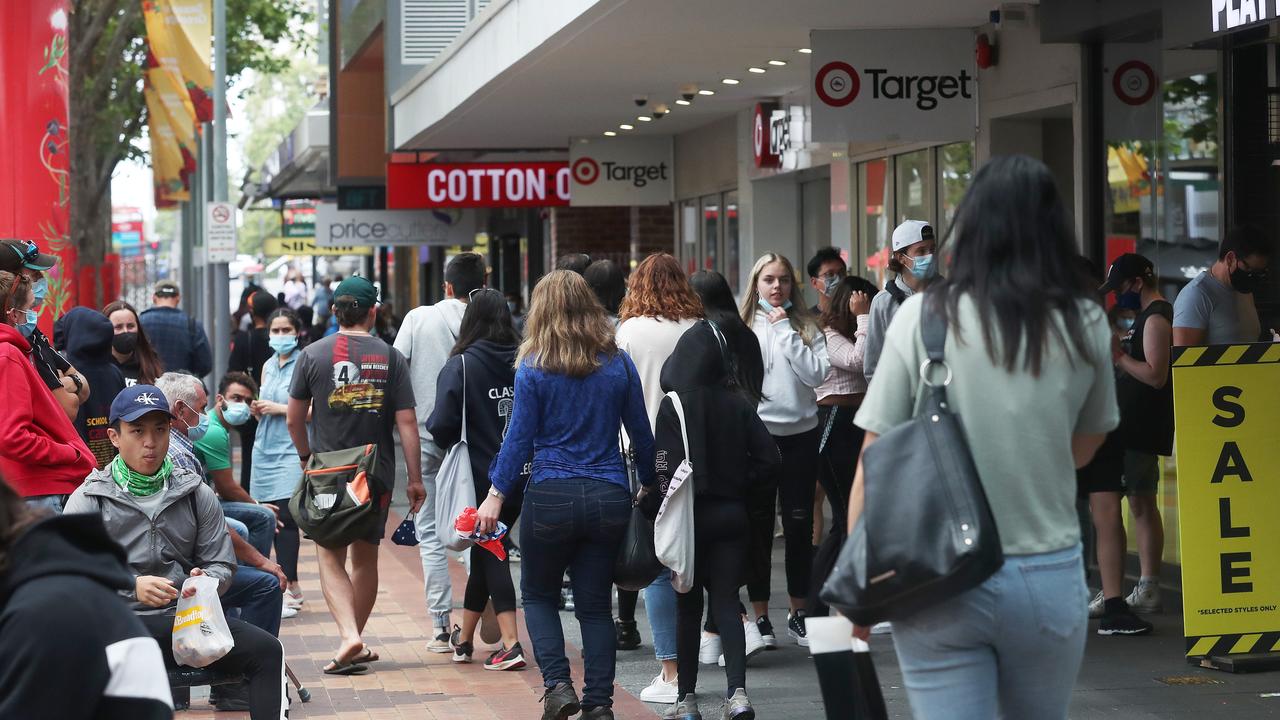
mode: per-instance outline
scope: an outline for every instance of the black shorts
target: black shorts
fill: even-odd
[[[1090,463],[1077,471],[1078,494],[1083,498],[1092,493],[1103,492],[1124,492],[1125,450],[1117,432],[1111,432]]]

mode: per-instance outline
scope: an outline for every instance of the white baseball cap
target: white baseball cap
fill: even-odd
[[[928,222],[917,220],[906,220],[896,227],[892,235],[892,251],[897,252],[909,246],[922,241],[935,239],[934,230]]]

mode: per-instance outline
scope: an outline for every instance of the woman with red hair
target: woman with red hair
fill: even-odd
[[[647,414],[652,430],[664,395],[660,381],[663,366],[683,334],[695,325],[704,314],[701,302],[675,258],[669,253],[651,255],[642,261],[628,279],[628,291],[619,308],[619,323],[616,339],[618,347],[628,353],[635,365],[641,380]],[[662,666],[661,672],[641,694],[641,699],[647,702],[675,703],[677,697],[676,596],[669,573],[665,571],[645,591],[646,609],[654,635],[655,654]],[[640,643],[634,620],[636,594],[619,590],[619,647],[632,649]]]

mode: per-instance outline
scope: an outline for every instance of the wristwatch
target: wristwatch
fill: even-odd
[[[73,380],[76,387],[76,395],[83,391],[84,385],[83,380],[80,375],[73,373],[67,376],[68,377]]]
[[[501,501],[505,501],[505,496],[495,488],[491,486],[489,489],[488,494],[500,500]]]

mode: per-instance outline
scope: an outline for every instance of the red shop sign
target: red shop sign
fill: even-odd
[[[759,168],[781,168],[781,157],[773,148],[772,137],[772,113],[778,109],[777,103],[756,103],[753,114],[753,151],[755,166]]]
[[[387,209],[446,208],[544,207],[569,205],[570,171],[567,162],[514,162],[510,163],[389,163],[387,167]]]

